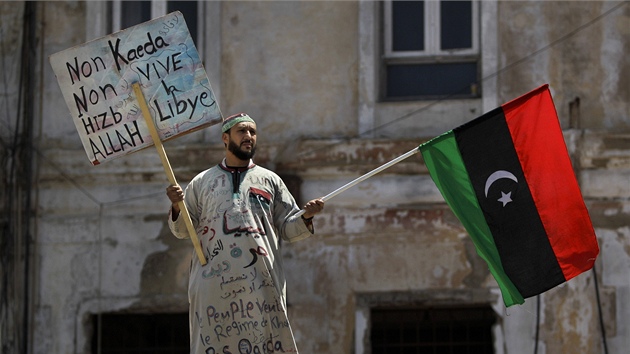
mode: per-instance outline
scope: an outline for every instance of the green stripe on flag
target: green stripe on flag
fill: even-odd
[[[451,130],[419,146],[422,156],[433,180],[451,209],[466,229],[471,237],[478,253],[487,263],[500,288],[504,302],[507,307],[516,304],[524,304],[524,299],[504,271],[499,254],[492,235],[476,197],[475,192],[464,164],[452,130]]]

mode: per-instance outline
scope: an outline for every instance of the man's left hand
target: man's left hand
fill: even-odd
[[[306,212],[302,215],[305,219],[309,219],[311,218],[322,211],[324,207],[324,201],[320,198],[319,198],[311,200],[304,205],[303,210]]]

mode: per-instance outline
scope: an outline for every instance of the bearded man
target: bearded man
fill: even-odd
[[[168,219],[171,231],[178,238],[189,238],[184,221],[180,217],[179,201],[184,200],[208,264],[203,266],[193,253],[188,290],[189,301],[190,353],[298,353],[287,315],[286,300],[286,283],[281,255],[281,240],[293,242],[307,238],[314,233],[312,218],[324,209],[323,199],[310,200],[303,208],[305,212],[302,216],[296,216],[300,209],[280,177],[272,171],[256,165],[253,160],[256,151],[257,131],[255,121],[244,112],[225,119],[222,126],[222,140],[225,146],[225,157],[221,163],[202,172],[192,179],[184,191],[177,185],[167,186],[167,194],[172,204]]]

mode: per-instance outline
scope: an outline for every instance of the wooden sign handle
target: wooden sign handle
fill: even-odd
[[[132,83],[133,89],[155,146],[162,162],[166,174],[169,181],[172,185],[178,185],[162,143],[160,139],[147,105],[143,94],[138,83]],[[204,265],[207,263],[200,244],[198,237],[191,220],[190,215],[183,201],[178,202],[180,209],[180,217],[183,217],[188,231],[197,255],[201,264]]]

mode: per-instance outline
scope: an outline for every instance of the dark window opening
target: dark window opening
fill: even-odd
[[[472,1],[441,1],[440,6],[441,26],[440,30],[441,48],[443,50],[459,49],[472,48]]]
[[[446,353],[455,354],[493,354],[492,326],[496,321],[496,316],[489,306],[477,307],[408,308],[375,308],[371,310],[371,331],[370,335],[372,354],[423,354],[427,353],[436,354]]]
[[[197,19],[198,9],[198,5],[197,1],[167,1],[167,14],[176,11],[180,11],[184,17],[187,27],[190,33],[194,43],[197,44],[198,23]]]
[[[132,26],[151,20],[151,1],[121,1],[121,29],[125,29]]]
[[[113,354],[140,354],[145,353],[168,354],[189,354],[189,339],[188,314],[100,314],[100,322],[98,315],[93,315],[92,320],[94,331],[92,339],[92,353]],[[98,349],[100,344],[100,352]]]
[[[478,97],[478,62],[441,63],[386,65],[386,95],[390,100],[401,99],[417,99],[462,98]]]
[[[392,20],[393,24],[392,33],[392,50],[397,51],[419,51],[424,50],[424,1],[394,1],[392,4]]]
[[[121,7],[120,22],[121,29],[125,29],[152,19],[152,1],[121,1],[120,3]],[[198,31],[198,18],[197,18],[199,11],[197,1],[167,1],[167,14],[176,11],[180,11],[183,15],[192,38],[195,43],[197,43]]]

